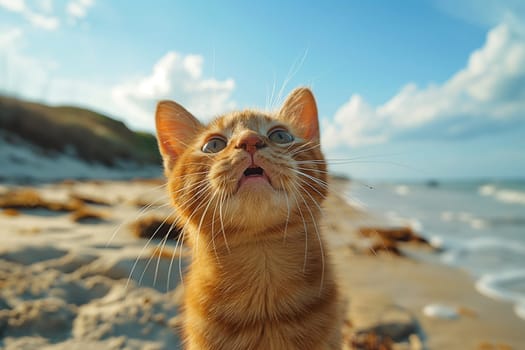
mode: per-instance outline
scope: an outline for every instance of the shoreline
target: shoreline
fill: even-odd
[[[434,254],[427,249],[408,244],[400,248],[407,254],[404,258],[387,253],[367,254],[354,248],[364,239],[358,233],[359,226],[372,224],[379,226],[386,223],[377,222],[377,217],[370,213],[354,207],[341,195],[349,184],[339,180],[331,181],[332,192],[325,204],[325,237],[329,237],[329,243],[332,247],[334,262],[338,268],[350,306],[347,316],[357,332],[381,323],[381,316],[399,308],[414,318],[423,349],[519,349],[525,342],[525,336],[522,332],[525,322],[514,313],[512,302],[492,299],[478,292],[474,276],[459,267],[446,265],[435,259],[420,259],[421,255]],[[436,304],[453,310],[457,313],[452,319],[426,316],[423,310]],[[401,348],[413,349],[414,345],[406,341],[398,343]]]

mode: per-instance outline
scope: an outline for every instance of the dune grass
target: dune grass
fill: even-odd
[[[131,161],[143,164],[160,164],[160,157],[158,152],[156,138],[151,134],[143,132],[134,132],[127,128],[125,124],[96,112],[86,109],[68,106],[53,107],[6,97],[0,97],[0,128],[5,130],[21,139],[26,140],[41,148],[42,152],[51,155],[58,152],[69,153],[89,162],[113,166],[118,165],[119,161]]]

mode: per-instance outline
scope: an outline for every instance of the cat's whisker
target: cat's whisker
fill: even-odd
[[[197,182],[193,183],[192,182],[192,187],[196,187],[199,188],[207,183],[209,181],[206,179],[204,179]],[[187,192],[188,190],[189,189],[185,186],[180,189],[175,191],[172,191],[168,192],[172,195],[174,195],[183,192]]]
[[[201,171],[199,172],[188,173],[186,174],[177,176],[173,176],[172,179],[183,179],[189,177],[191,177],[197,175],[207,174],[209,172],[207,171]]]
[[[209,210],[211,204],[215,198],[217,192],[215,191],[214,191],[211,198],[208,202],[201,217],[198,228],[198,232],[201,232],[202,225],[208,210]],[[212,232],[211,236],[212,240],[213,248],[217,261],[217,262],[220,266],[220,261],[216,248],[214,237],[214,219],[213,217],[211,222],[212,226],[211,228]]]
[[[303,273],[307,272],[306,271],[307,256],[308,248],[308,230],[306,222],[296,195],[300,193],[296,186],[293,182],[291,183],[294,188],[293,193],[296,194],[293,197],[297,205],[297,208],[301,217],[303,224],[305,232],[305,247],[304,256],[303,269]]]
[[[287,74],[286,78],[285,78],[277,95],[276,103],[279,103],[283,96],[283,94],[284,90],[293,77],[298,73],[305,61],[308,54],[308,49],[305,49],[305,50],[302,56],[299,60],[297,59],[293,62]]]
[[[169,214],[164,220],[157,228],[147,242],[139,254],[131,270],[130,275],[128,279],[128,284],[131,277],[137,265],[140,258],[141,258],[144,251],[155,237],[159,230],[166,222],[170,216]],[[150,256],[142,273],[139,279],[139,285],[140,285],[147,270],[152,260],[153,256]],[[160,262],[160,254],[159,254],[155,271],[154,280],[155,285],[158,275],[158,270]],[[166,235],[161,242],[161,250],[163,250],[165,246],[167,239]],[[187,203],[185,203],[180,207],[182,207]],[[196,198],[191,198],[192,201]],[[171,215],[175,214],[173,212]]]
[[[308,142],[303,142],[298,145],[300,146],[297,146],[297,143],[291,143],[289,147],[288,146],[288,150],[293,149],[293,151],[289,154],[292,156],[298,153],[300,153],[300,151],[305,149],[305,148],[310,146],[313,144],[319,145],[318,144],[311,141],[306,141]]]
[[[153,260],[155,256],[155,253],[158,253],[157,257],[158,257],[154,278],[153,285],[156,285],[157,275],[158,268],[159,268],[161,253],[164,249],[164,245],[167,239],[168,235],[167,233],[163,238],[160,243],[161,244],[161,248],[159,251],[159,244],[157,244],[157,248],[153,251],[155,252],[149,256],[148,261],[142,272],[138,282],[139,285],[141,285],[143,279],[148,268],[150,264]],[[165,222],[164,222],[158,226],[157,230],[164,225]],[[166,216],[169,217],[174,214],[174,210],[170,215]],[[152,237],[152,238],[156,235],[157,231],[155,231],[155,232]],[[149,241],[148,241],[145,246],[146,248],[147,246]],[[139,259],[141,255],[142,254],[139,254]],[[169,233],[171,229],[167,231]],[[133,268],[132,271],[133,273]]]
[[[198,184],[199,184],[206,181],[206,179],[202,179],[196,182],[193,182],[191,176],[191,175],[183,177],[182,177],[176,180],[181,180],[184,184],[182,187],[177,190],[173,191],[175,190],[170,189],[167,191],[171,194],[175,194],[180,192],[187,191],[188,189],[185,181],[182,181],[187,179],[185,178],[190,178],[190,184],[187,184],[192,186]],[[201,174],[191,174],[194,175],[202,175],[207,173],[208,172],[204,172]]]
[[[179,239],[177,240],[176,249],[176,251],[178,246],[179,248],[179,240],[182,236],[182,240],[180,242],[180,246],[178,256],[179,259],[178,266],[179,275],[182,286],[184,287],[184,281],[182,268],[183,250],[183,245],[186,238],[186,231],[181,231],[180,236],[179,234]],[[172,258],[170,262],[170,270],[171,268],[174,256],[172,256]],[[169,285],[169,281],[168,279],[168,283]]]
[[[298,154],[308,152],[319,147],[319,143],[315,142],[307,142],[303,144],[302,144],[300,148],[294,149],[294,151],[290,153],[290,157],[291,155],[292,157]]]
[[[332,173],[331,172],[327,170],[325,170],[313,168],[299,167],[299,166],[295,168],[299,170],[300,170],[316,172],[316,173],[327,174],[327,175]]]
[[[218,193],[218,197],[215,206],[212,217],[213,217],[212,226],[212,235],[213,237],[215,217],[216,218],[217,209],[219,209],[219,219],[221,226],[221,230],[225,243],[227,250],[229,254],[231,253],[227,240],[224,228],[224,224],[222,220],[222,200],[224,193],[224,192],[219,189],[218,189],[214,192]]]
[[[309,168],[297,167],[294,169],[309,171],[313,171],[325,174],[331,174],[331,172],[327,170],[313,169]],[[362,181],[357,179],[352,179],[352,182],[362,185],[372,190],[374,189],[374,187],[365,182]],[[319,184],[319,185],[328,189],[328,185],[325,186],[321,184]],[[312,180],[316,181],[313,179],[312,179]]]
[[[179,242],[181,242],[183,242],[180,237],[184,235],[184,230],[179,230],[179,234],[176,241],[175,247],[172,254],[168,268],[168,272],[166,284],[166,292],[170,291],[169,290],[171,277],[172,270],[172,266],[174,259],[175,254],[179,255],[179,258],[182,254],[182,243],[180,247],[180,251],[177,253],[177,250],[179,246]],[[179,220],[174,220],[172,224],[171,223],[170,228],[168,231],[168,233],[177,226],[176,223]],[[179,269],[179,277],[182,285],[184,285],[183,278],[181,271]]]
[[[223,207],[225,199],[225,194],[223,191],[219,200],[220,205],[219,206],[219,216],[221,225],[221,229],[225,243],[228,253],[232,254],[231,253],[230,248],[228,244],[224,226],[223,217]]]
[[[184,204],[180,206],[181,210],[193,206],[193,205],[198,202],[202,202],[194,209],[194,213],[189,217],[191,218],[195,212],[196,213],[203,205],[202,200],[204,200],[210,198],[210,194],[208,194],[210,187],[208,184],[202,184],[200,189],[191,198],[187,199],[185,203]]]
[[[167,231],[166,235],[162,238],[161,243],[161,247],[159,251],[158,247],[156,250],[158,253],[156,266],[154,276],[154,280],[153,284],[156,285],[157,278],[158,276],[158,272],[160,265],[160,261],[162,257],[162,254],[165,249],[168,238],[171,231],[174,227],[174,225],[175,221],[174,220]],[[169,279],[169,271],[168,274],[167,278]]]
[[[295,160],[295,163],[300,164],[312,165],[323,164],[328,164],[324,161],[320,160],[311,159],[309,160]]]
[[[175,254],[178,254],[178,258],[179,262],[178,264],[179,278],[182,286],[184,286],[184,281],[182,269],[182,265],[183,245],[185,240],[186,232],[185,228],[180,228],[178,237],[175,245],[174,254],[172,254],[168,270],[167,287],[167,291],[169,290],[171,277],[172,267],[174,260]]]
[[[314,184],[310,184],[311,188],[315,188],[319,194],[323,196],[324,199],[325,195],[320,193],[317,189],[318,188],[325,189],[323,190],[327,190],[329,189],[329,185],[325,183],[321,180],[322,181],[316,181],[317,179],[316,180],[312,179],[311,175],[302,172],[298,170],[294,170],[293,172],[294,172],[298,175],[302,182],[303,181],[309,180]],[[314,186],[316,184],[317,188]]]
[[[209,168],[210,164],[205,162],[197,162],[191,161],[193,162],[185,162],[185,166],[194,165],[200,165],[206,167],[204,168]]]
[[[319,295],[321,295],[324,282],[325,257],[324,252],[323,246],[318,228],[318,226],[312,211],[310,208],[303,195],[299,192],[299,196],[300,196],[304,203],[306,208],[310,214],[312,220],[319,244],[321,256],[322,268]],[[316,200],[312,197],[308,191],[304,191],[310,198],[314,204],[318,207],[319,211],[321,209],[319,205]]]
[[[205,205],[206,205],[206,202],[210,200],[210,195],[208,191],[205,196],[204,200],[200,201],[201,203],[194,210],[188,218],[183,229],[186,230],[186,225],[188,225],[195,214]],[[199,235],[197,235],[196,240],[194,247],[193,246],[194,251],[198,251],[199,245]],[[200,223],[199,225],[199,229],[202,222],[202,218]],[[207,187],[207,192],[209,188],[209,184]]]
[[[138,264],[138,263],[144,252],[148,246],[155,237],[155,236],[163,225],[165,224],[169,217],[170,216],[166,216],[166,217],[158,227],[147,241],[145,245],[143,246],[136,259],[135,260],[134,264],[133,264],[126,283],[125,288],[127,288],[128,287],[131,280],[131,278]],[[149,263],[147,264],[145,270],[149,264]],[[141,278],[142,280],[142,275]],[[140,285],[140,280],[139,283]]]
[[[266,111],[270,111],[271,107],[272,109],[274,95],[276,87],[276,81],[275,72],[272,86],[271,94],[268,94],[268,86],[267,89],[266,100],[265,109]]]
[[[304,177],[312,181],[321,187],[325,189],[327,189],[329,188],[329,184],[327,182],[320,179],[314,177],[308,174],[296,169],[292,170],[299,175]]]
[[[290,143],[290,144],[286,149],[286,153],[289,153],[291,156],[291,152],[289,152],[292,148],[294,152],[310,145],[311,143],[311,141],[306,141],[308,142],[303,142],[298,145],[300,146],[296,146],[299,144],[295,142]],[[295,150],[294,148],[295,146]]]
[[[209,185],[208,183],[195,197],[195,201],[200,201],[200,203],[193,211],[186,220],[185,224],[183,225],[181,229],[183,240],[186,234],[187,226],[191,221],[194,216],[198,211],[207,201],[210,196],[209,192],[208,194]],[[179,255],[179,271],[181,278],[181,282],[183,281],[182,274],[182,257],[183,256]],[[197,236],[195,244],[194,249],[198,249],[199,240],[199,236]]]
[[[210,188],[209,184],[205,183],[200,185],[202,186],[197,192],[197,193],[181,205],[180,208],[183,209],[186,207],[190,207],[197,202],[201,203],[195,208],[191,214],[187,219],[182,229],[185,230],[187,226],[190,222],[193,217],[201,207],[205,205],[207,199],[209,199],[211,195],[207,192]]]
[[[288,190],[285,185],[281,178],[280,183],[281,183],[281,187],[285,190],[283,191],[285,196],[287,208],[287,216],[286,218],[284,231],[283,238],[283,242],[286,241],[286,240],[288,225],[290,217],[290,205],[288,195]]]
[[[106,242],[105,247],[107,247],[111,244],[122,227],[126,224],[141,217],[144,213],[158,202],[162,201],[163,199],[164,198],[159,198],[154,201],[142,207],[138,214],[132,219],[126,220],[121,221],[117,227],[115,228],[110,237],[108,241]],[[168,184],[164,184],[162,185],[154,188],[151,190],[156,190],[166,186]],[[165,203],[164,205],[160,206],[160,208],[169,205],[169,203]]]
[[[308,164],[325,163],[334,166],[338,165],[355,164],[385,164],[392,165],[412,170],[420,172],[420,170],[414,168],[402,163],[389,160],[374,160],[368,159],[374,156],[359,156],[357,157],[347,158],[319,160],[311,159],[313,160],[305,160],[295,161],[299,164]],[[376,156],[375,157],[382,157],[380,156]]]
[[[274,71],[273,77],[273,81],[271,94],[269,102],[269,104],[266,109],[269,111],[273,110],[275,105],[275,101],[274,103],[276,88],[277,80],[275,72]]]
[[[307,181],[303,179],[299,179],[300,183],[306,185],[317,193],[317,194],[321,196],[321,198],[325,199],[327,197],[324,194],[320,193],[318,189],[317,189],[311,184]],[[321,209],[319,205],[317,205],[319,209]]]

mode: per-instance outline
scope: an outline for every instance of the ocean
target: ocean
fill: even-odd
[[[362,183],[354,181],[346,194],[348,200],[386,218],[394,225],[409,225],[433,244],[444,248],[437,258],[442,263],[465,269],[474,277],[476,288],[479,292],[489,297],[513,302],[515,312],[520,318],[525,319],[525,179],[523,180],[465,181],[452,181],[420,183]]]

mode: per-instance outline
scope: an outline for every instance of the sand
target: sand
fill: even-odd
[[[162,184],[150,181],[85,181],[34,186],[42,197],[55,201],[67,201],[74,193],[101,199],[108,205],[85,204],[87,208],[101,215],[100,219],[93,218],[76,222],[71,213],[59,213],[43,209],[0,211],[0,349],[179,349],[180,302],[184,292],[179,273],[184,270],[186,251],[176,248],[176,241],[149,240],[134,236],[130,224],[136,220],[153,214],[165,217],[171,213]],[[324,232],[340,277],[343,295],[347,301],[345,333],[345,349],[352,349],[351,343],[357,344],[374,332],[378,337],[389,335],[394,349],[521,349],[525,343],[525,321],[516,317],[510,304],[489,299],[476,292],[473,281],[465,272],[421,259],[419,254],[432,254],[430,248],[400,246],[406,257],[398,257],[386,251],[370,255],[369,239],[363,239],[357,232],[358,227],[383,224],[380,219],[349,205],[338,194],[343,192],[348,183],[333,180],[331,194],[325,204]],[[164,254],[154,254],[155,246],[165,244]],[[425,316],[424,311],[437,311],[437,317]],[[0,184],[0,194],[13,187]],[[149,209],[141,210],[140,205],[151,204]]]

